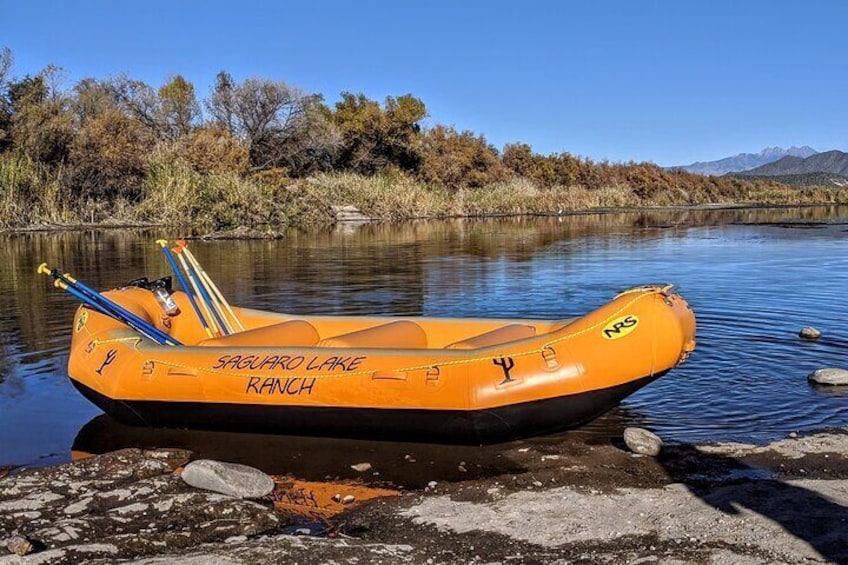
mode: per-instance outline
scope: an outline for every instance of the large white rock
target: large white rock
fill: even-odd
[[[808,375],[808,381],[818,384],[829,385],[848,385],[848,370],[837,368],[821,368]]]
[[[211,460],[197,460],[186,465],[181,476],[186,483],[197,488],[208,490],[238,498],[260,498],[270,493],[274,487],[274,483],[270,476],[259,470],[248,466]]]
[[[662,440],[655,434],[645,429],[634,427],[629,427],[624,430],[624,441],[628,448],[635,453],[644,455],[655,456],[659,454],[663,444]]]

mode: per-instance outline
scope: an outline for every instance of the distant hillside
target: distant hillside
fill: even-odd
[[[848,176],[832,173],[825,173],[821,172],[794,174],[778,175],[753,175],[749,176],[746,172],[726,175],[749,180],[753,178],[778,182],[787,185],[802,187],[812,186],[825,187],[836,187],[841,188],[848,187]]]
[[[836,150],[816,154],[805,158],[789,156],[753,169],[742,172],[743,176],[767,176],[772,177],[780,175],[798,175],[814,173],[830,173],[844,176],[848,176],[848,153]]]
[[[817,154],[814,149],[808,146],[798,147],[793,146],[786,149],[778,147],[769,147],[758,153],[744,153],[714,161],[696,162],[686,166],[670,167],[674,169],[683,170],[694,174],[719,176],[729,173],[745,171],[776,161],[787,156],[792,156],[804,158]]]

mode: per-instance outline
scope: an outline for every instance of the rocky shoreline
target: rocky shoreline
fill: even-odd
[[[193,453],[176,449],[125,449],[48,468],[15,470],[0,482],[0,563],[277,563],[283,561],[353,563],[771,563],[848,562],[848,428],[785,439],[763,446],[730,443],[665,446],[656,458],[632,453],[618,440],[595,444],[586,441],[516,442],[503,445],[499,455],[510,462],[500,474],[475,474],[474,459],[452,462],[468,479],[432,480],[423,488],[393,490],[379,480],[379,462],[366,474],[368,481],[305,484],[291,477],[276,477],[273,493],[253,501],[191,487],[179,476]],[[413,455],[397,464],[416,465]]]

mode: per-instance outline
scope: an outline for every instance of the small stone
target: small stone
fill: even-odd
[[[435,481],[429,481],[427,485],[427,488],[430,489],[434,489],[436,488],[438,483]]]
[[[807,326],[802,328],[799,333],[799,337],[806,340],[813,341],[817,340],[821,337],[821,333],[817,328]]]
[[[6,546],[9,551],[19,556],[24,556],[33,552],[33,544],[25,538],[21,536],[13,536],[7,540]]]
[[[823,368],[815,371],[808,376],[809,381],[817,384],[838,386],[839,385],[848,385],[848,370],[837,368]]]
[[[662,440],[655,434],[642,428],[630,427],[625,429],[624,434],[624,440],[628,448],[635,453],[644,455],[655,456],[659,454],[663,444]]]
[[[332,500],[337,503],[341,503],[342,499],[342,498],[341,494],[337,493],[332,496]]]
[[[313,531],[309,528],[302,527],[294,530],[293,534],[296,535],[311,535]]]
[[[537,480],[538,481],[533,481],[532,485],[538,488],[543,486],[543,483]]]
[[[351,466],[352,469],[358,472],[365,472],[371,469],[372,467],[371,463],[365,462],[364,462],[356,464],[352,465]]]
[[[340,501],[345,505],[350,504],[354,502],[356,498],[352,495],[347,495]]]
[[[190,463],[186,466],[181,476],[184,481],[191,486],[239,498],[260,498],[269,494],[274,488],[274,482],[268,475],[257,469],[243,465],[209,460],[198,460]]]
[[[461,462],[458,466],[458,471],[463,473],[467,472],[467,470],[464,464],[464,462]]]
[[[798,436],[797,432],[791,432],[788,437],[794,439],[798,437]]]

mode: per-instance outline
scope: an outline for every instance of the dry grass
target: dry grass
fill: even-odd
[[[315,200],[322,202],[328,207],[335,205],[353,205],[368,216],[389,220],[397,220],[454,215],[460,212],[456,201],[446,190],[421,183],[401,173],[394,172],[369,177],[350,173],[322,174],[300,182],[300,186],[310,193]]]
[[[334,220],[333,206],[352,205],[368,216],[388,221],[464,215],[561,213],[591,209],[706,204],[821,204],[848,203],[848,188],[798,188],[777,184],[713,183],[708,180],[695,185],[665,186],[650,191],[622,182],[591,189],[581,185],[541,187],[532,180],[519,177],[477,188],[453,191],[427,184],[397,171],[371,176],[348,173],[327,173],[304,179],[292,180],[283,175],[263,175],[247,176],[232,172],[201,172],[181,158],[165,157],[148,163],[140,201],[75,199],[65,192],[61,168],[53,169],[24,157],[9,153],[0,155],[0,227],[20,227],[37,223],[61,223],[130,220],[161,224],[201,231],[224,229],[240,226],[274,229],[290,227],[305,228],[332,224]]]
[[[46,166],[36,162],[25,156],[7,153],[0,155],[0,227],[20,227],[37,223],[59,223],[75,221],[78,217],[71,207],[61,181],[62,170],[52,171]]]
[[[284,207],[275,187],[235,173],[200,174],[182,160],[151,164],[143,188],[143,199],[135,209],[135,216],[138,220],[182,227],[192,227],[200,229],[225,229],[243,225],[255,227],[284,225],[288,223],[283,212]]]

